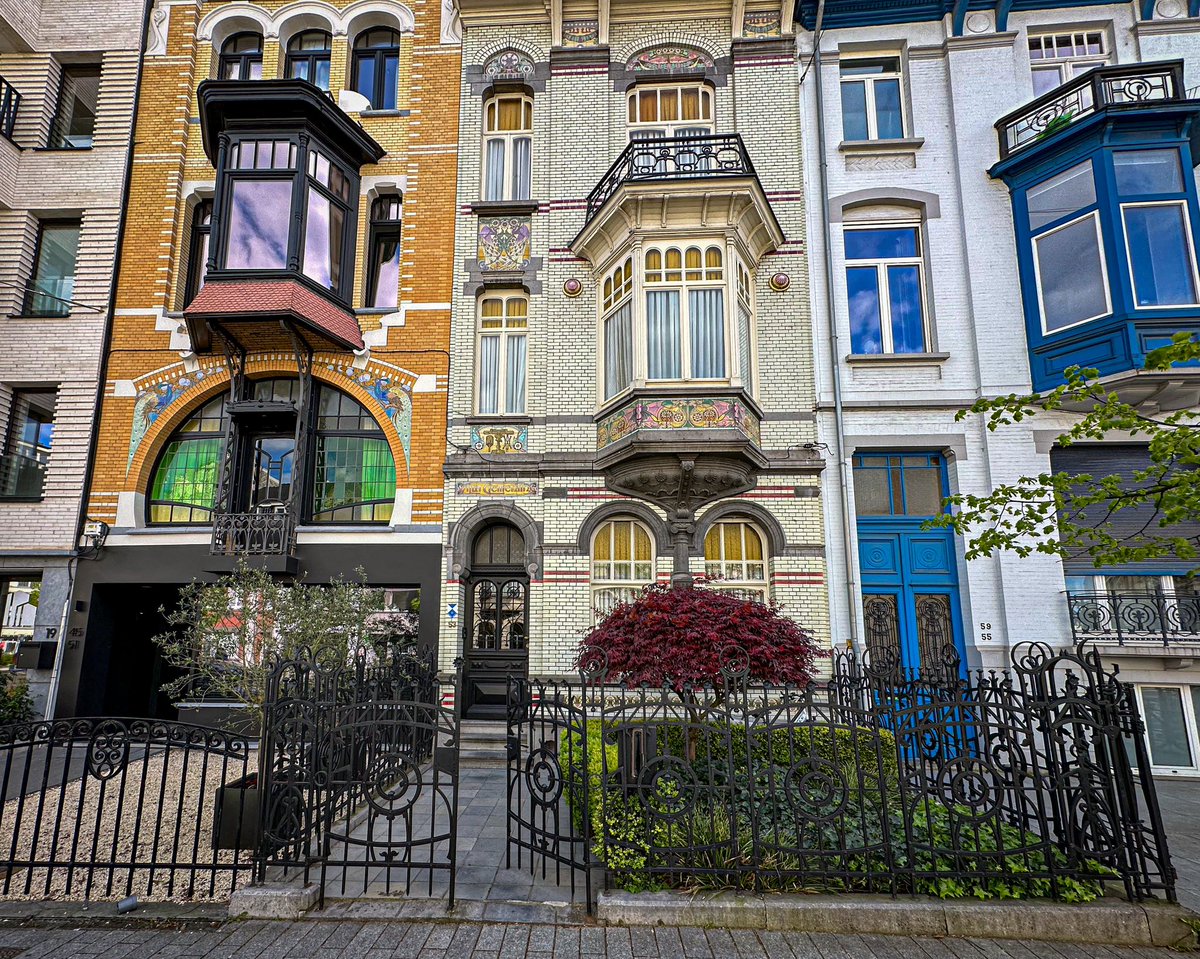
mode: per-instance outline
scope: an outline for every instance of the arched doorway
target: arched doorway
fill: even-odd
[[[467,597],[465,647],[464,715],[470,718],[503,718],[506,712],[507,678],[513,674],[524,676],[527,671],[528,600],[529,579],[525,566],[525,541],[520,531],[508,523],[497,523],[486,527],[476,535],[471,551],[469,572],[466,577]]]

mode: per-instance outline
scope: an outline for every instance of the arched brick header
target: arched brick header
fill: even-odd
[[[477,534],[488,525],[495,522],[508,522],[520,530],[525,541],[525,568],[533,580],[541,579],[542,567],[541,532],[537,523],[513,501],[484,501],[475,505],[453,524],[449,536],[449,552],[448,563],[451,577],[457,579],[469,570],[471,548]]]
[[[670,533],[665,521],[654,509],[647,504],[634,501],[619,501],[602,504],[589,513],[581,525],[578,535],[578,547],[581,554],[590,556],[592,538],[600,526],[609,520],[621,518],[633,518],[644,524],[650,531],[653,538],[655,555],[659,557],[668,557],[672,556]]]

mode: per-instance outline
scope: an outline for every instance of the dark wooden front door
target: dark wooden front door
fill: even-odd
[[[528,654],[527,649],[529,581],[522,571],[482,571],[472,573],[469,584],[466,643],[465,715],[471,718],[501,718],[505,715],[508,677],[514,674],[523,676],[527,673]]]

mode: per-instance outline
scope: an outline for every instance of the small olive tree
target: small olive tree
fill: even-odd
[[[337,579],[323,585],[281,582],[263,570],[240,564],[236,570],[213,583],[194,582],[182,588],[177,606],[160,609],[171,629],[153,638],[167,663],[180,673],[161,688],[176,702],[200,699],[240,703],[261,723],[270,673],[277,660],[295,657],[305,650],[320,662],[347,662],[361,652],[377,660],[413,643],[416,635],[416,612],[393,609],[388,606],[386,589]]]

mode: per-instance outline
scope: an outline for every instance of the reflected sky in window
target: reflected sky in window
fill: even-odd
[[[225,263],[226,269],[285,269],[287,264],[288,223],[291,203],[292,180],[252,180],[240,179],[233,182]]]

